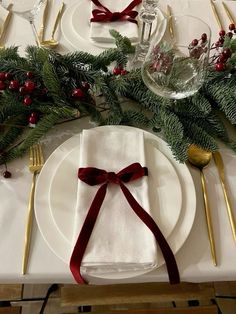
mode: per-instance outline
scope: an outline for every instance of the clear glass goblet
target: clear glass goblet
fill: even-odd
[[[208,64],[211,35],[211,31],[208,25],[198,18],[191,16],[176,16],[172,15],[162,22],[167,24],[166,31],[161,39],[158,34],[152,41],[144,62],[142,68],[142,78],[147,87],[156,94],[163,97],[176,100],[190,96],[197,92],[203,84],[206,70]]]
[[[13,4],[11,11],[27,20],[30,23],[35,39],[37,45],[40,46],[40,43],[38,37],[37,31],[35,27],[34,21],[35,17],[38,13],[42,5],[45,1],[46,0],[2,0],[1,2],[2,6],[6,8],[9,4]]]

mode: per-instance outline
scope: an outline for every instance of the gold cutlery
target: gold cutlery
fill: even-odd
[[[220,29],[221,30],[223,29],[223,25],[220,19],[219,15],[217,11],[214,3],[213,0],[211,0],[211,6],[215,17],[217,22]]]
[[[4,38],[12,16],[12,9],[11,11],[13,4],[9,4],[8,8],[7,6],[8,13],[6,18],[3,24],[0,35],[0,49],[5,47],[4,46],[3,43],[2,44]]]
[[[174,33],[173,29],[172,16],[171,18],[172,14],[171,8],[168,4],[167,6],[167,15],[169,19],[169,21],[168,25],[171,38],[174,38]]]
[[[53,48],[57,47],[59,43],[58,41],[54,39],[55,33],[59,24],[61,17],[62,17],[65,4],[63,2],[62,5],[58,12],[57,16],[56,17],[54,25],[51,36],[51,39],[41,42],[41,46],[47,47],[49,48]]]
[[[219,173],[221,184],[225,200],[230,224],[233,235],[233,237],[236,244],[236,226],[232,208],[228,195],[225,179],[224,166],[221,154],[218,152],[214,152],[213,155],[213,157]]]
[[[217,262],[214,237],[212,223],[210,206],[209,205],[208,196],[206,186],[206,182],[203,170],[209,163],[210,162],[212,157],[212,153],[208,151],[202,149],[194,145],[190,145],[188,149],[188,159],[189,163],[200,170],[201,181],[204,200],[204,204],[205,210],[206,220],[210,244],[212,259],[214,266],[217,266]]]
[[[231,13],[228,8],[224,2],[222,2],[222,4],[227,15],[231,23],[235,24],[235,21]]]
[[[40,43],[44,40],[44,34],[45,26],[47,18],[48,12],[48,7],[49,3],[48,0],[46,0],[43,13],[42,19],[42,23],[39,31],[38,36]]]
[[[27,222],[26,224],[25,237],[23,256],[22,270],[22,274],[25,274],[27,269],[28,261],[30,246],[31,234],[33,218],[34,198],[36,179],[37,174],[39,173],[42,168],[44,163],[44,159],[42,150],[42,146],[40,144],[37,144],[30,147],[29,170],[31,171],[33,175],[31,188],[28,207]]]

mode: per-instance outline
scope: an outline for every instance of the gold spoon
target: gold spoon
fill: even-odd
[[[58,46],[59,42],[56,40],[54,38],[55,33],[59,24],[59,22],[62,16],[65,4],[63,2],[62,5],[58,12],[54,25],[52,32],[51,38],[50,40],[46,40],[40,43],[40,46],[50,48],[56,48]]]
[[[206,181],[204,176],[203,169],[208,165],[212,158],[212,153],[194,145],[190,145],[188,149],[188,159],[189,163],[200,170],[202,188],[204,199],[204,203],[206,219],[207,226],[210,243],[211,253],[214,266],[217,266],[216,254],[215,247],[215,243],[214,239],[212,223],[211,216],[211,212],[209,204],[207,191],[206,186]]]

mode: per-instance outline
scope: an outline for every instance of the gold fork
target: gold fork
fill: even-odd
[[[34,201],[34,197],[36,178],[37,174],[39,173],[43,166],[44,162],[42,147],[40,144],[37,144],[30,147],[29,166],[30,173],[31,171],[33,175],[31,188],[28,207],[28,211],[26,228],[25,233],[24,250],[23,254],[22,273],[23,274],[27,273],[26,272],[28,261],[30,245],[31,233],[32,228]]]

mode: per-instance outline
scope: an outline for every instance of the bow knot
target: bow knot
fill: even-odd
[[[110,183],[118,184],[120,183],[120,179],[119,178],[115,172],[108,172],[107,175],[107,181]]]
[[[140,0],[133,0],[123,11],[119,12],[112,12],[106,7],[99,2],[99,0],[92,0],[93,3],[101,9],[96,9],[92,10],[92,13],[93,17],[89,20],[92,22],[111,22],[121,20],[126,20],[131,22],[137,24],[137,21],[134,19],[137,17],[138,13],[137,11],[133,10],[135,6],[139,5],[142,1]]]

